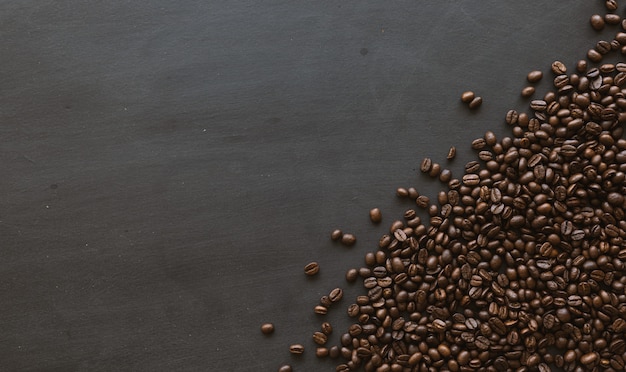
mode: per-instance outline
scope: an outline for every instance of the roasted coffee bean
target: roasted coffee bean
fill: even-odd
[[[331,239],[336,241],[337,240],[341,239],[341,238],[343,235],[342,231],[337,229],[335,230],[333,230],[331,234]]]
[[[331,334],[333,329],[330,323],[329,322],[325,322],[321,324],[321,329],[324,334],[329,335]]]
[[[328,339],[327,335],[321,332],[315,332],[313,335],[313,340],[316,344],[321,345],[325,345]]]
[[[562,62],[558,61],[554,61],[551,66],[551,69],[554,74],[559,75],[564,74],[567,72],[567,68],[566,67]]]
[[[331,302],[338,302],[343,296],[343,292],[341,288],[336,288],[332,290],[328,296]]]
[[[352,283],[356,281],[359,275],[359,273],[357,269],[349,269],[346,273],[345,277],[347,282],[348,282]]]
[[[448,152],[447,157],[448,160],[454,159],[456,155],[456,147],[452,146],[451,146]]]
[[[380,223],[382,220],[382,214],[379,208],[374,208],[369,211],[370,220],[374,223]]]
[[[273,333],[275,329],[273,324],[271,323],[265,323],[261,325],[261,332],[264,334],[268,335]]]
[[[466,91],[461,94],[461,101],[469,104],[475,97],[475,93],[471,91]]]
[[[278,372],[292,372],[293,370],[291,366],[289,365],[282,365],[278,370]]]
[[[356,242],[356,236],[352,234],[348,233],[345,233],[341,238],[341,243],[347,246],[351,246],[355,244]]]
[[[593,29],[598,31],[602,30],[605,26],[605,22],[603,17],[599,15],[595,14],[593,15],[592,15],[590,19],[590,23]]]
[[[472,109],[476,109],[481,106],[483,101],[482,97],[477,96],[471,100],[468,105],[469,108]]]
[[[532,96],[535,92],[535,88],[532,86],[526,86],[521,90],[520,95],[525,98],[528,98]]]
[[[303,354],[304,352],[304,346],[300,344],[294,344],[289,347],[290,354],[291,353],[297,355]]]
[[[317,274],[319,271],[319,264],[316,262],[311,262],[304,267],[304,271],[306,275],[312,276]]]
[[[538,70],[535,70],[528,73],[527,78],[528,82],[533,83],[535,83],[541,80],[543,76],[543,74],[542,72]]]
[[[431,171],[432,167],[432,160],[429,158],[427,157],[423,159],[421,163],[420,169],[423,173],[427,173]]]

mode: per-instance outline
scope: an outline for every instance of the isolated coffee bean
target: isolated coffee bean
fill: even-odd
[[[290,354],[291,353],[297,355],[303,354],[304,352],[304,346],[300,344],[294,344],[289,347]]]
[[[521,90],[520,95],[525,98],[528,98],[532,96],[535,92],[535,88],[531,86],[526,86],[528,87],[525,87]]]
[[[343,296],[343,292],[341,288],[336,288],[332,290],[328,296],[331,302],[338,302]]]
[[[565,74],[567,71],[567,69],[565,65],[560,61],[554,61],[551,66],[551,69],[554,74],[557,75]]]
[[[292,372],[293,370],[291,366],[289,365],[282,365],[278,370],[278,372]]]
[[[274,329],[274,325],[271,323],[265,323],[261,325],[261,332],[264,334],[268,335],[273,333],[275,328]]]
[[[542,72],[538,70],[535,70],[528,73],[527,78],[528,82],[533,83],[535,83],[541,80],[543,76],[543,74]]]
[[[316,262],[311,262],[304,267],[304,271],[306,275],[312,276],[317,274],[319,271],[319,264]]]
[[[453,146],[451,146],[448,152],[447,157],[448,160],[454,159],[456,155],[456,148]]]
[[[373,223],[380,223],[382,220],[382,214],[379,208],[374,208],[370,210],[369,214],[370,218]]]

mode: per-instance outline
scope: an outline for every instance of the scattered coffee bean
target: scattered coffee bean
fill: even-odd
[[[465,103],[470,103],[475,97],[475,96],[474,92],[470,91],[466,91],[461,94],[461,101]]]
[[[447,157],[448,160],[454,159],[456,155],[456,147],[452,146],[451,146],[448,152]]]
[[[370,220],[374,223],[380,223],[382,220],[382,214],[379,208],[374,208],[369,211]]]
[[[617,14],[605,14],[604,19],[605,23],[608,24],[613,25],[620,24],[621,20],[621,17]]]
[[[476,109],[481,106],[483,101],[482,97],[479,97],[477,96],[469,102],[468,107],[473,110]]]
[[[261,325],[261,332],[264,334],[268,335],[273,333],[275,328],[274,329],[274,325],[271,323],[265,323]]]
[[[335,241],[340,240],[343,235],[342,231],[337,229],[336,229],[332,231],[331,235],[331,239]]]
[[[535,92],[535,88],[531,86],[526,86],[528,87],[524,87],[521,91],[521,96],[525,98],[528,98],[532,96]]]
[[[532,83],[536,83],[541,80],[543,76],[543,72],[538,70],[533,70],[535,71],[532,71],[527,74],[527,78],[528,82]]]
[[[295,355],[300,355],[304,353],[304,346],[300,344],[294,344],[289,347],[290,354],[291,353]]]
[[[593,29],[598,31],[602,30],[605,26],[605,22],[603,17],[599,15],[595,14],[596,15],[592,15],[590,19],[590,23]]]
[[[278,370],[278,372],[292,372],[293,370],[291,366],[289,365],[282,365]]]
[[[567,71],[567,69],[565,65],[560,61],[554,61],[551,66],[551,68],[552,72],[556,75],[561,75],[566,73]]]
[[[316,275],[319,271],[319,264],[316,262],[311,262],[304,267],[304,270],[305,274],[311,276]]]
[[[341,238],[341,243],[347,246],[351,246],[355,244],[356,242],[356,238],[353,234],[345,233]]]

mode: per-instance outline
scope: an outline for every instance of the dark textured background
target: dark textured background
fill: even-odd
[[[519,94],[528,71],[541,68],[550,82],[549,63],[558,58],[571,68],[599,38],[611,38],[618,27],[597,34],[587,25],[591,13],[604,12],[603,1],[272,1],[132,1],[26,0],[0,3],[0,371],[273,371],[288,361],[299,371],[331,371],[334,362],[316,360],[310,335],[321,323],[311,311],[320,296],[339,284],[346,289],[346,297],[328,316],[336,328],[333,343],[348,322],[345,309],[360,288],[344,284],[345,269],[360,266],[364,253],[374,248],[385,227],[412,205],[394,197],[396,186],[414,186],[431,197],[440,186],[415,173],[421,158],[428,155],[459,173],[465,162],[473,158],[468,142],[490,129],[501,135],[507,131],[502,119],[508,108],[525,108]],[[359,242],[350,249],[331,243],[327,235],[335,226],[357,234]],[[473,114],[458,101],[460,93],[469,88],[485,98],[482,108]],[[301,267],[314,259],[323,265],[318,278],[305,279]],[[384,223],[376,228],[369,223],[367,211],[376,205],[384,211]],[[309,349],[302,358],[291,358],[286,347],[299,341]],[[258,327],[264,321],[273,321],[278,329],[272,337],[261,336]],[[449,165],[444,159],[450,144],[459,147],[458,158]]]

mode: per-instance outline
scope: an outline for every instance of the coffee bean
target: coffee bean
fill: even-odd
[[[605,2],[605,6],[608,11],[615,11],[618,7],[617,0],[606,0]]]
[[[370,218],[373,223],[380,223],[382,220],[382,214],[379,208],[374,208],[370,210],[369,214]]]
[[[566,67],[562,62],[558,61],[554,61],[551,66],[551,69],[554,74],[559,75],[564,74],[567,72],[567,68]]]
[[[331,239],[335,241],[340,240],[343,235],[342,231],[337,229],[335,230],[333,230],[331,234]]]
[[[621,20],[621,17],[617,14],[605,14],[604,19],[605,23],[608,24],[613,25],[620,24]]]
[[[314,311],[316,314],[323,315],[327,314],[328,310],[328,308],[327,307],[322,305],[317,305],[319,306],[315,306]]]
[[[294,344],[289,347],[289,349],[290,353],[296,355],[300,355],[304,353],[304,346],[300,344]]]
[[[338,302],[343,296],[343,292],[341,288],[336,288],[332,290],[328,296],[331,302]]]
[[[542,79],[543,75],[543,73],[542,72],[538,70],[535,70],[528,73],[527,78],[528,82],[532,83],[536,83]]]
[[[341,238],[341,243],[347,246],[351,246],[355,244],[356,242],[356,238],[353,234],[345,233]]]
[[[421,172],[426,173],[430,172],[432,168],[432,164],[433,164],[431,159],[427,157],[422,160],[420,168]]]
[[[289,365],[282,365],[278,370],[278,372],[292,372],[293,370],[291,366]]]
[[[601,53],[600,53],[594,49],[590,49],[587,53],[587,58],[591,61],[597,63],[599,63],[602,59],[603,58]]]
[[[311,262],[304,267],[304,271],[306,275],[312,276],[317,274],[319,271],[319,264],[316,262]]]
[[[329,335],[331,334],[333,329],[330,323],[328,322],[323,322],[321,326],[322,332],[327,335]]]
[[[453,146],[451,146],[448,152],[447,157],[448,160],[454,159],[454,158],[456,155],[456,148]]]
[[[481,106],[483,101],[482,97],[477,96],[469,102],[468,107],[473,110],[476,109]]]
[[[273,333],[275,329],[273,324],[271,323],[265,323],[261,325],[261,332],[264,334],[268,335]]]
[[[475,97],[475,96],[474,92],[470,91],[466,91],[461,94],[461,101],[469,104]]]
[[[315,332],[313,335],[313,340],[316,344],[321,345],[325,345],[328,339],[326,334],[325,334],[321,332]]]
[[[531,86],[526,86],[521,90],[520,95],[525,98],[528,98],[532,96],[535,92],[535,88]]]
[[[595,14],[593,15],[592,15],[590,19],[590,23],[593,29],[598,31],[602,30],[605,26],[605,22],[603,17],[599,15]]]

